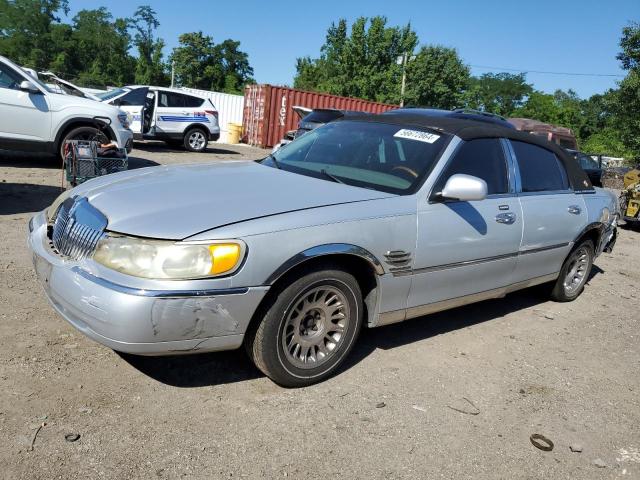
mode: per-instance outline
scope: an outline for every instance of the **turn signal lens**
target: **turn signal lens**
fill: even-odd
[[[239,262],[241,250],[239,244],[218,244],[209,246],[209,250],[212,258],[212,265],[210,273],[213,275],[218,275],[232,270]]]

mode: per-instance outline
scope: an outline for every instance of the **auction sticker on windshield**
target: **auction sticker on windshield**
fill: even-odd
[[[407,139],[419,141],[427,143],[433,143],[439,139],[440,135],[435,134],[422,131],[413,130],[409,129],[402,129],[394,134],[394,137]]]

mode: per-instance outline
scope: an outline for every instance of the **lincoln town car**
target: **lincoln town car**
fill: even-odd
[[[260,161],[220,161],[209,164],[158,166],[98,177],[64,193],[50,207],[31,218],[29,240],[37,275],[53,308],[75,328],[108,348],[137,355],[169,355],[245,348],[255,365],[275,382],[288,387],[304,386],[326,379],[340,369],[363,328],[379,327],[470,303],[504,296],[519,289],[545,284],[553,301],[573,301],[584,291],[595,257],[613,248],[619,212],[615,195],[593,186],[575,159],[554,143],[514,129],[501,120],[473,112],[401,108],[384,114],[353,116],[329,123],[309,132]]]

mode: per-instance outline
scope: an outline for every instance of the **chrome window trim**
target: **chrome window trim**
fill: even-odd
[[[183,290],[151,290],[124,286],[94,275],[78,266],[74,266],[71,270],[84,278],[105,288],[121,293],[137,296],[159,298],[199,297],[208,296],[239,295],[244,294],[248,292],[248,287],[241,287],[221,289]]]

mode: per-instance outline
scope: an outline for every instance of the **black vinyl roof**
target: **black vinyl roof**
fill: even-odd
[[[431,109],[406,108],[393,110],[380,114],[365,114],[358,116],[350,116],[342,120],[351,120],[379,122],[406,127],[411,126],[431,129],[456,136],[466,141],[481,138],[503,138],[533,144],[551,151],[561,160],[564,165],[573,188],[578,191],[593,190],[591,182],[576,160],[560,146],[545,139],[545,138],[515,129],[511,124],[497,116],[489,116],[479,113],[469,113],[461,111],[454,111]]]

